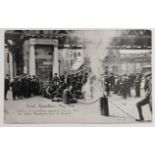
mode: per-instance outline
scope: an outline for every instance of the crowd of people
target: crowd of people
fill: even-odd
[[[105,74],[105,78],[104,82],[105,86],[105,90],[107,94],[107,96],[110,96],[111,95],[110,92],[113,91],[113,93],[118,95],[125,99],[128,97],[130,97],[134,95],[134,96],[139,97],[141,96],[141,87],[142,79],[143,75],[141,73],[133,74],[116,75],[112,73],[109,75]],[[135,89],[135,94],[132,94],[131,92],[131,88]]]
[[[117,76],[113,74],[109,75],[105,75],[105,82],[104,80],[105,88],[106,93],[107,91],[107,96],[110,96],[110,92],[113,91],[113,93],[118,95],[125,99],[128,97],[130,97],[134,94],[131,94],[131,88],[134,89],[135,89],[135,97],[140,97],[142,89],[141,88],[142,80],[144,81],[143,90],[144,88],[145,95],[141,97],[143,98],[137,102],[136,105],[138,112],[139,115],[139,119],[135,119],[138,121],[144,121],[144,119],[142,111],[142,107],[147,104],[149,105],[151,113],[152,111],[152,76],[150,72],[143,74],[140,73],[127,75],[128,74],[125,74],[121,76]]]
[[[68,90],[68,92],[70,92],[69,96],[70,100],[73,100],[70,102],[76,102],[75,99],[75,98],[78,99],[83,98],[82,90],[82,86],[87,82],[88,75],[87,73],[83,74],[77,74],[67,75],[66,77],[63,75],[62,75],[59,77],[56,72],[55,74],[51,81],[49,86],[47,87],[46,92],[48,98],[52,99],[52,101],[62,101],[63,96],[63,92],[66,90]]]
[[[45,86],[38,76],[32,76],[28,74],[24,74],[19,76],[15,76],[12,80],[9,79],[9,75],[6,75],[5,80],[5,90],[4,97],[6,101],[7,99],[7,93],[10,88],[11,88],[13,100],[27,98],[38,95],[42,95],[53,100],[58,101],[62,101],[63,93],[63,91],[67,89],[70,93],[70,94],[70,98],[81,98],[83,97],[82,92],[82,87],[84,83],[86,83],[88,76],[88,74],[87,73],[83,74],[74,74],[65,76],[63,75],[59,76],[57,75],[59,74],[55,73],[51,80],[48,82],[48,86]],[[73,97],[71,97],[71,96],[75,96]]]
[[[15,76],[10,82],[9,77],[9,75],[6,75],[5,82],[5,99],[7,99],[7,92],[11,86],[12,92],[12,96],[14,100],[17,99],[28,98],[32,96],[39,95],[41,95],[44,90],[44,96],[45,96],[51,99],[58,98],[62,101],[63,90],[68,89],[75,98],[81,98],[83,97],[82,90],[83,85],[87,82],[88,77],[88,73],[80,74],[73,74],[65,76],[65,75],[58,76],[58,75],[59,74],[55,73],[48,85],[44,88],[43,84],[39,78],[38,76],[32,76],[28,74],[24,74],[19,76]],[[107,96],[111,96],[111,92],[120,96],[125,99],[128,97],[134,96],[139,97],[141,96],[141,85],[143,76],[145,78],[141,73],[133,74],[128,74],[130,75],[125,74],[120,76],[112,73],[109,74],[105,73],[104,77],[104,81],[105,91]],[[131,93],[131,89],[135,89],[135,94]],[[144,89],[147,90],[147,84],[144,84]]]
[[[28,74],[24,74],[19,76],[12,77],[14,78],[10,80],[9,77],[8,73],[5,78],[5,90],[4,97],[6,101],[7,99],[7,93],[10,88],[11,88],[12,92],[12,96],[13,100],[19,99],[28,98],[32,96],[39,95],[41,92],[41,87],[40,82],[41,84],[39,77],[37,76],[32,75],[34,76],[32,76]]]
[[[44,91],[44,96],[52,100],[53,101],[62,101],[64,96],[63,96],[65,91],[69,92],[68,93],[69,102],[72,103],[76,103],[78,99],[82,99],[84,98],[84,94],[82,92],[83,85],[87,82],[89,76],[88,73],[80,74],[78,73],[65,76],[65,75],[58,76],[58,75],[56,72],[49,82],[47,87],[44,87],[43,83],[39,78],[38,76],[32,76],[28,74],[24,74],[19,76],[15,76],[12,80],[9,80],[9,75],[6,75],[5,79],[5,83],[4,96],[6,101],[7,99],[7,93],[11,86],[12,92],[12,96],[13,100],[27,98],[34,96],[43,94]],[[107,96],[111,96],[111,92],[113,92],[113,94],[121,96],[124,100],[125,98],[134,96],[136,97],[140,97],[142,89],[141,88],[142,81],[144,81],[144,85],[143,86],[145,94],[140,101],[136,104],[138,111],[140,120],[143,120],[142,107],[143,106],[147,104],[149,104],[151,112],[152,112],[152,77],[151,73],[143,74],[139,73],[135,74],[132,74],[116,75],[112,73],[109,74],[105,73],[104,76],[104,83],[105,91]],[[130,90],[135,90],[135,92],[134,93]]]

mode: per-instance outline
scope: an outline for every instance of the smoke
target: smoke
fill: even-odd
[[[114,37],[122,35],[121,34],[121,32],[117,30],[118,31],[114,30],[78,30],[80,31],[76,31],[71,35],[74,37],[78,38],[79,43],[84,44],[85,48],[84,53],[85,51],[85,55],[86,55],[89,57],[90,61],[90,65],[92,72],[93,75],[99,76],[99,75],[104,73],[103,68],[102,62],[104,58],[108,55],[108,48],[110,45]]]
[[[107,49],[110,47],[114,37],[117,37],[121,35],[121,33],[120,31],[108,30],[78,30],[80,31],[75,31],[72,36],[78,38],[78,42],[84,45],[85,49],[84,50],[86,56],[89,57],[90,61],[91,74],[89,74],[89,77],[87,82],[83,87],[83,91],[85,95],[85,97],[84,97],[87,102],[94,100],[95,100],[100,97],[103,96],[104,92],[104,77],[102,76],[104,73],[103,62],[104,58],[108,55],[109,50]]]

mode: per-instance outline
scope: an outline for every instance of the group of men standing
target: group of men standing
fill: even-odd
[[[105,82],[104,80],[105,88],[106,93],[107,91],[107,96],[110,96],[110,92],[113,91],[113,93],[118,95],[125,99],[132,96],[131,92],[131,88],[134,88],[135,90],[135,95],[136,97],[140,97],[140,91],[142,76],[142,74],[138,73],[136,75],[132,74],[126,75],[128,74],[120,75],[122,76],[118,75],[114,75],[112,72],[110,75],[105,74]]]
[[[117,76],[113,74],[109,75],[105,75],[105,82],[104,80],[105,88],[106,93],[107,91],[107,96],[110,96],[110,91],[113,91],[113,93],[118,95],[125,99],[132,96],[131,92],[131,88],[135,89],[135,97],[140,97],[141,95],[141,88],[142,78],[144,81],[144,88],[145,94],[141,100],[136,103],[136,106],[138,110],[139,117],[138,121],[143,121],[144,119],[142,111],[142,107],[147,104],[149,105],[151,113],[152,111],[152,76],[150,72],[147,73],[142,75],[141,73],[126,75],[128,74],[125,74],[121,76]]]
[[[13,100],[17,99],[28,98],[35,95],[39,95],[40,93],[40,79],[36,76],[32,76],[28,74],[24,74],[22,75],[13,77],[13,79],[11,80],[9,79],[9,75],[6,75],[5,80],[5,92],[4,97],[6,101],[7,99],[7,93],[10,88],[11,88],[12,92],[12,96]]]
[[[107,94],[107,96],[111,96],[110,92],[113,91],[113,93],[118,95],[125,99],[132,96],[131,92],[131,88],[135,88],[135,97],[140,97],[141,95],[141,85],[142,77],[144,80],[144,87],[145,95],[136,105],[138,110],[139,116],[139,120],[144,120],[142,112],[142,106],[149,104],[152,113],[152,77],[151,73],[142,75],[143,74],[138,73],[134,75],[135,74],[131,74],[129,75],[125,74],[121,76],[115,75],[112,72],[110,75],[106,74],[104,76],[104,82],[105,90]],[[50,84],[46,89],[46,96],[54,101],[62,101],[63,95],[65,90],[67,89],[69,93],[68,95],[69,95],[70,102],[78,102],[74,99],[81,99],[83,98],[82,89],[83,85],[87,82],[88,78],[88,73],[80,74],[74,74],[66,76],[63,75],[59,76],[55,73],[51,81],[50,80]],[[12,92],[12,96],[14,100],[17,99],[28,98],[32,96],[39,95],[42,93],[42,83],[38,76],[32,76],[28,74],[24,74],[19,76],[14,77],[13,80],[9,80],[9,75],[7,74],[5,78],[4,97],[6,101],[7,99],[7,93],[11,86]]]

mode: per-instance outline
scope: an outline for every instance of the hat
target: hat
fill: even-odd
[[[152,74],[151,72],[146,72],[148,73],[145,73],[144,77],[145,75],[145,79],[146,78],[153,75]]]

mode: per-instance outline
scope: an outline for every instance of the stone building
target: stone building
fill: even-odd
[[[68,74],[72,73],[77,72],[84,63],[84,59],[85,57],[84,53],[84,49],[82,45],[77,45],[79,44],[74,45],[70,46],[72,45],[67,44],[61,49],[59,49],[59,56],[61,63],[60,69],[62,74]]]
[[[151,49],[120,49],[118,50],[111,50],[111,51],[107,59],[108,59],[106,63],[106,69],[107,69],[111,72],[115,73],[116,74],[126,74],[133,73],[142,72],[143,68],[143,67],[147,66],[151,66]]]
[[[47,80],[49,77],[48,73],[51,69],[54,75],[54,73],[59,73],[58,60],[58,41],[56,40],[45,38],[31,38],[23,42],[23,71],[24,73],[28,73],[31,75],[38,75],[42,78],[40,79]]]
[[[10,75],[10,77],[11,77],[25,73],[27,73],[31,75],[38,75],[40,76],[42,80],[48,80],[49,76],[49,71],[51,71],[54,75],[54,73],[58,73],[59,75],[59,66],[58,49],[60,44],[59,41],[60,33],[59,35],[56,30],[55,34],[52,30],[50,31],[46,30],[42,31],[36,30],[28,30],[30,31],[24,30],[16,30],[18,31],[12,30],[8,30],[10,31],[6,31],[5,36],[5,73]]]
[[[84,54],[82,45],[75,44],[74,41],[70,43],[68,37],[70,36],[67,34],[71,32],[60,30],[55,30],[57,31],[51,30],[15,30],[10,30],[5,32],[5,73],[10,75],[11,79],[14,76],[19,75],[24,73],[32,75],[37,75],[44,81],[49,80],[49,76],[51,76],[55,73],[60,74],[68,74],[71,70],[71,72],[74,70],[78,70],[80,66],[84,63]]]
[[[152,53],[151,44],[151,32],[146,30],[146,31],[141,30],[141,31],[135,30],[137,31],[129,31],[125,34],[122,34],[122,36],[114,38],[112,43],[110,45],[109,50],[108,48],[109,53],[105,59],[104,58],[103,65],[105,70],[117,74],[125,74],[141,72],[143,71],[143,67],[147,66],[151,66],[151,51]]]

